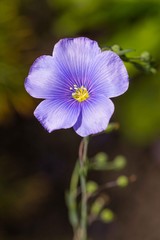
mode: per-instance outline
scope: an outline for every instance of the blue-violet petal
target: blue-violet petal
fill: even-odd
[[[105,51],[93,58],[92,65],[90,71],[90,78],[92,79],[91,88],[92,89],[96,92],[100,94],[104,94],[106,96],[110,98],[118,96],[122,94],[126,91],[127,91],[129,84],[128,74],[124,64],[122,60],[121,60],[119,56],[111,51]]]
[[[79,104],[73,101],[63,102],[61,102],[57,100],[44,100],[38,105],[34,112],[35,117],[37,118],[44,127],[44,128],[48,130],[48,132],[52,132],[54,130],[60,129],[64,129],[72,127],[75,123],[76,122],[80,112],[80,109]]]
[[[78,134],[83,137],[87,136],[91,134],[95,134],[100,132],[106,129],[110,119],[114,111],[114,105],[111,100],[106,98],[106,97],[102,95],[95,99],[93,97],[93,99],[89,101],[83,102],[81,112],[77,121],[75,125],[74,124],[74,129],[76,132]]]

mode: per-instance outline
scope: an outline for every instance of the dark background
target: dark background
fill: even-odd
[[[99,42],[100,46],[110,46],[117,43],[124,48],[131,48],[136,50],[129,56],[138,56],[144,51],[149,51],[159,64],[160,52],[160,1],[143,1],[69,0],[0,0],[0,7],[0,150],[0,240],[49,240],[53,239],[68,240],[72,238],[72,230],[68,221],[67,212],[64,197],[64,193],[68,187],[72,170],[77,157],[78,148],[81,138],[75,134],[72,129],[56,131],[50,134],[46,132],[33,116],[33,111],[39,101],[32,98],[26,93],[23,85],[30,66],[37,57],[44,54],[51,54],[54,44],[61,38],[67,37],[86,36]],[[160,234],[160,143],[160,112],[159,108],[160,98],[160,74],[146,74],[139,71],[130,64],[126,64],[130,77],[130,87],[127,93],[113,100],[116,108],[112,121],[120,123],[120,129],[116,132],[107,135],[95,136],[91,141],[89,147],[89,156],[93,157],[97,152],[103,151],[107,153],[111,162],[117,154],[123,154],[127,159],[127,165],[121,172],[109,171],[91,174],[90,178],[101,183],[114,180],[120,175],[125,174],[129,175],[135,174],[138,180],[124,189],[115,188],[106,190],[111,199],[108,207],[117,215],[115,221],[109,224],[105,224],[98,221],[91,226],[89,230],[91,239],[96,240],[102,239],[113,240],[160,240]]]

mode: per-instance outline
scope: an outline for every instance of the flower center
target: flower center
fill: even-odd
[[[89,98],[89,94],[87,90],[84,86],[82,86],[79,88],[77,88],[77,85],[74,85],[74,90],[76,91],[72,93],[72,97],[79,102],[82,102]],[[70,88],[71,90],[73,89],[71,88]]]

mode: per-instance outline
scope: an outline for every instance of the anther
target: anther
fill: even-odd
[[[74,85],[74,90],[76,91],[72,93],[72,97],[79,102],[82,102],[89,98],[89,94],[87,90],[84,86],[82,86],[79,88],[77,88],[77,85]]]

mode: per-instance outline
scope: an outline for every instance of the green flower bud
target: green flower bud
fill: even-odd
[[[96,155],[94,158],[95,162],[97,167],[102,167],[106,165],[107,159],[108,158],[107,154],[103,152],[100,152],[97,154]]]
[[[123,187],[122,188],[127,186],[129,182],[128,177],[127,177],[123,175],[121,176],[119,176],[116,181],[116,182],[119,187]]]
[[[125,156],[120,155],[116,156],[116,157],[113,162],[114,163],[114,167],[118,170],[119,170],[123,169],[126,165],[126,158],[124,157]]]
[[[97,217],[103,208],[106,203],[107,199],[104,197],[100,197],[102,196],[98,197],[92,205],[91,208],[91,214],[92,214]]]
[[[88,181],[86,185],[87,192],[89,195],[95,192],[96,192],[97,188],[98,188],[98,184],[96,182],[92,181]]]
[[[108,223],[112,222],[113,221],[115,216],[114,217],[114,213],[109,209],[107,208],[103,210],[100,215],[100,218],[103,222]]]
[[[142,61],[147,62],[149,62],[151,60],[151,56],[149,52],[145,51],[143,52],[142,52],[140,56]]]
[[[111,47],[112,51],[117,52],[115,53],[119,53],[121,49],[119,45],[116,44]]]

